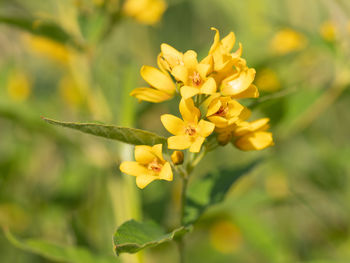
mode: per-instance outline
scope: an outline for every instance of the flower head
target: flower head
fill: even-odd
[[[190,50],[183,55],[183,63],[179,63],[178,65],[174,66],[170,73],[175,77],[175,79],[182,82],[183,84],[180,91],[181,95],[185,100],[199,94],[214,94],[216,91],[216,82],[212,77],[208,77],[212,70],[212,61],[211,57],[204,62],[198,63],[197,56],[197,52]]]
[[[165,114],[161,116],[161,120],[164,126],[171,134],[175,135],[168,138],[168,149],[176,149],[180,150],[189,149],[190,152],[199,152],[204,141],[214,130],[215,126],[213,123],[203,120],[199,121],[200,115],[199,109],[195,107],[192,99],[186,100],[182,99],[179,106],[180,110],[183,120],[175,116],[169,114]]]
[[[184,57],[183,53],[179,51],[167,44],[162,43],[164,44],[161,44],[161,52],[158,57],[158,65],[160,69],[171,72],[174,67],[180,65],[184,65],[183,57]]]
[[[162,153],[162,144],[158,144],[153,146],[139,145],[135,147],[135,158],[136,162],[127,161],[122,163],[120,166],[120,170],[124,173],[129,175],[136,176],[136,183],[139,188],[143,189],[150,183],[155,180],[160,180],[173,181],[173,174],[171,168],[170,163],[164,160]]]
[[[142,100],[156,103],[168,100],[172,98],[176,90],[175,85],[169,75],[166,73],[153,67],[147,66],[143,66],[140,72],[143,79],[152,87],[142,87],[134,89],[130,94],[130,95],[135,97],[142,101]]]

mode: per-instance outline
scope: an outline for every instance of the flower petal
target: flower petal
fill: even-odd
[[[182,88],[181,86],[180,92],[183,99],[188,99],[198,94],[199,94],[200,90],[197,88],[189,86],[183,86]]]
[[[197,123],[199,118],[200,118],[200,110],[194,106],[194,103],[192,99],[186,99],[188,100],[182,99],[181,100],[179,105],[179,109],[181,114],[184,121],[188,123]]]
[[[142,174],[148,174],[150,171],[148,169],[141,165],[137,162],[125,161],[126,162],[122,162],[120,166],[120,170],[124,173],[129,175],[138,176]]]
[[[259,92],[257,88],[254,84],[252,84],[245,90],[239,94],[232,96],[232,97],[236,99],[247,98],[255,98],[259,97]]]
[[[169,65],[171,69],[172,68],[177,65],[181,65],[183,62],[183,54],[174,48],[167,44],[163,43],[162,45],[161,43],[161,54],[162,56]]]
[[[206,115],[207,117],[212,115],[218,112],[220,108],[222,105],[221,100],[218,98],[214,99],[210,102],[210,103],[208,107],[208,110]]]
[[[156,157],[153,153],[152,151],[152,147],[151,146],[143,145],[138,145],[136,146],[135,147],[135,152],[134,150],[135,159],[138,163],[146,165],[147,164],[153,161]]]
[[[167,114],[165,114],[161,116],[161,121],[166,130],[170,132],[171,134],[176,135],[183,135],[185,130],[185,125],[183,121],[179,118],[173,115]]]
[[[208,78],[201,88],[200,90],[202,94],[214,94],[216,91],[216,83],[214,79],[215,78],[209,77],[211,78]]]
[[[172,94],[174,93],[176,89],[174,84],[170,77],[166,74],[163,72],[153,67],[147,66],[143,66],[141,69],[141,75],[145,81],[151,85],[153,87],[159,90]]]
[[[198,124],[197,130],[199,134],[203,137],[207,137],[214,131],[215,127],[216,126],[212,123],[204,120],[200,120],[200,122]]]
[[[211,30],[216,31],[214,38],[213,45],[212,43],[211,47],[209,51],[209,54],[211,54],[215,51],[218,46],[220,42],[220,36],[219,32],[216,28],[212,27],[211,26]]]
[[[191,145],[191,141],[189,136],[185,135],[181,135],[179,136],[175,136],[169,137],[167,141],[168,143],[168,148],[171,149],[183,150],[189,148]]]
[[[143,174],[145,175],[140,175],[136,177],[136,185],[141,189],[143,189],[149,184],[153,181],[158,179],[158,177],[153,175],[149,175]]]
[[[245,151],[254,150],[261,150],[273,145],[273,140],[272,133],[268,132],[260,131],[256,132],[250,133],[244,136],[239,138],[235,143],[236,146],[240,149]]]
[[[171,73],[175,78],[177,81],[181,81],[185,84],[187,83],[188,79],[188,70],[185,66],[181,65],[177,65],[179,66],[175,66],[172,70]]]
[[[228,120],[222,117],[218,116],[209,116],[208,119],[214,124],[215,124],[216,127],[223,128],[228,126],[229,125]]]
[[[152,149],[153,154],[157,156],[161,161],[165,161],[164,160],[162,152],[162,144],[157,144],[151,147]]]
[[[199,138],[198,136],[192,144],[189,150],[191,152],[195,153],[199,152],[203,143],[205,139],[205,138],[199,136]]]
[[[223,81],[222,89],[221,90],[223,95],[234,96],[239,96],[239,94],[243,92],[247,89],[249,88],[253,81],[255,76],[255,70],[251,68],[245,71],[240,72],[239,75],[235,75],[228,78]]]
[[[231,32],[221,40],[222,46],[225,52],[229,53],[232,49],[235,43],[235,34],[232,32]]]
[[[187,69],[192,69],[192,70],[196,69],[196,68],[198,64],[197,58],[197,54],[196,52],[192,50],[188,50],[188,51],[184,53],[184,57],[183,58],[185,67],[189,68]]]
[[[168,100],[172,98],[172,95],[170,95],[167,93],[163,91],[157,90],[152,88],[140,87],[142,88],[137,88],[133,90],[130,94],[130,96],[134,96],[135,97],[141,101],[146,101],[156,103],[162,102]]]
[[[163,167],[159,175],[159,179],[170,181],[174,180],[173,179],[173,175],[170,163],[168,162],[166,162]]]

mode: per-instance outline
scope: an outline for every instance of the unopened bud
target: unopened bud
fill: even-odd
[[[179,151],[174,151],[172,155],[171,154],[171,159],[174,164],[177,165],[182,164],[184,159],[184,155],[183,152]]]

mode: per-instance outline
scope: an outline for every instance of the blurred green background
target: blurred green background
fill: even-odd
[[[136,188],[134,178],[120,174],[118,167],[121,160],[132,159],[131,147],[73,131],[52,127],[42,121],[40,116],[69,121],[93,121],[141,128],[167,135],[158,117],[165,112],[177,113],[177,105],[173,102],[159,104],[139,103],[128,95],[132,89],[144,84],[139,74],[142,64],[155,66],[161,43],[167,43],[181,51],[195,49],[201,58],[206,55],[215,35],[210,26],[218,28],[223,36],[234,30],[238,42],[243,43],[243,56],[257,72],[256,82],[262,97],[252,104],[254,117],[265,116],[271,118],[271,126],[275,139],[275,147],[259,152],[242,152],[229,145],[208,155],[195,173],[195,179],[220,167],[233,167],[259,157],[265,158],[263,164],[233,187],[225,202],[207,211],[186,240],[186,257],[189,262],[289,263],[304,262],[313,263],[350,262],[350,91],[350,6],[349,0],[206,0],[168,0],[165,12],[158,23],[150,25],[121,13],[123,1],[111,0],[0,0],[0,224],[22,240],[32,239],[27,246],[8,240],[11,236],[0,231],[0,262],[178,262],[176,246],[170,242],[134,255],[113,257],[112,236],[118,225],[129,219],[152,219],[171,229],[176,226],[179,207],[180,182],[155,182],[142,191]],[[48,255],[41,251],[45,244],[57,244],[47,249]],[[72,258],[78,246],[81,253]]]

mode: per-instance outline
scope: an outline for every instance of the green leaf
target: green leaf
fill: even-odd
[[[138,129],[122,127],[119,127],[111,125],[106,125],[90,123],[84,123],[62,122],[46,118],[42,118],[48,123],[60,126],[66,127],[97,136],[103,137],[109,139],[117,140],[122,142],[134,145],[145,145],[166,144],[166,138],[160,136],[156,134],[146,131]]]
[[[246,166],[234,169],[223,169],[199,179],[189,186],[187,195],[184,219],[184,225],[193,224],[204,213],[207,208],[220,202],[224,200],[226,194],[234,183],[241,177],[246,174],[254,168],[260,161],[256,161]]]
[[[45,37],[60,43],[66,44],[70,44],[80,49],[81,49],[81,45],[69,34],[61,27],[57,24],[53,22],[49,21],[45,21],[41,19],[37,18],[29,17],[15,17],[0,15],[0,22],[20,29],[31,33],[37,35]]]
[[[81,247],[77,247],[64,245],[60,245],[56,244],[46,241],[38,239],[31,239],[21,240],[17,238],[8,230],[4,230],[6,238],[8,239],[11,244],[18,248],[28,252],[40,255],[46,258],[54,261],[72,263],[114,263],[118,261],[114,256],[102,256],[93,254],[86,249]]]
[[[165,232],[161,227],[156,224],[152,222],[147,222],[141,223],[134,220],[130,220],[122,224],[117,230],[114,236],[115,251],[117,255],[124,253],[135,253],[145,248],[152,247],[156,246],[162,243],[176,239],[190,231],[190,227],[180,227],[176,229],[169,233],[165,233]]]

